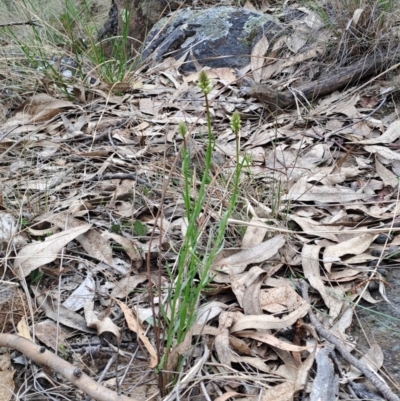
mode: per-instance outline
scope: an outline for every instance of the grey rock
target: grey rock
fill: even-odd
[[[142,53],[142,58],[159,61],[168,56],[172,56],[178,59],[190,50],[195,58],[202,66],[242,68],[250,62],[251,51],[255,43],[264,35],[272,42],[283,33],[284,29],[277,18],[269,15],[250,11],[239,7],[222,6],[202,10],[182,9],[169,16],[165,17],[155,24],[149,33],[145,41]],[[188,72],[195,71],[195,66],[191,60],[190,51],[185,62],[181,67],[183,71]]]

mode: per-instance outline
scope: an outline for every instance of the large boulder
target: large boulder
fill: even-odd
[[[183,9],[177,11],[171,15],[163,18],[153,26],[145,41],[142,58],[157,61],[169,56],[180,58],[186,54],[186,62],[182,66],[183,71],[190,72],[195,70],[195,65],[192,61],[193,56],[202,66],[242,68],[250,62],[250,57],[253,46],[264,34],[270,43],[283,33],[283,29],[278,19],[270,15],[250,11],[239,7],[221,6],[201,10]]]

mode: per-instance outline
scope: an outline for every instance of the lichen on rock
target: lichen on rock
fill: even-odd
[[[195,66],[191,59],[190,51],[199,63],[204,66],[242,68],[250,62],[251,51],[255,39],[261,31],[270,42],[284,31],[278,19],[273,16],[247,10],[239,7],[222,6],[202,10],[182,9],[177,11],[171,16],[165,17],[155,24],[146,39],[142,53],[143,58],[150,57],[156,61],[168,56],[172,56],[176,58],[181,58],[187,53],[186,63],[182,64],[182,70],[188,72],[195,70]],[[177,40],[170,40],[176,36]]]

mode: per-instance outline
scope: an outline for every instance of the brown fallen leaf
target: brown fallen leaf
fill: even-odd
[[[324,265],[325,268],[330,274],[332,265],[333,264],[331,260],[340,261],[340,257],[344,255],[355,255],[360,254],[367,250],[371,244],[375,237],[375,235],[369,234],[362,234],[360,235],[355,235],[354,238],[348,239],[338,244],[326,247],[323,253]]]
[[[113,264],[112,253],[111,247],[106,238],[103,237],[97,230],[91,229],[76,238],[76,239],[88,254],[98,260],[111,265]],[[66,228],[77,228],[87,224],[82,221],[71,216],[65,213],[59,213],[59,214],[47,216],[46,221],[50,222],[63,229]]]
[[[281,318],[269,315],[256,315],[244,316],[237,321],[231,329],[230,332],[233,333],[237,331],[241,331],[249,329],[255,329],[259,330],[266,329],[283,329],[288,327],[292,325],[300,318],[306,315],[309,309],[309,305],[304,301],[297,305],[295,310]]]
[[[293,383],[289,382],[284,382],[262,392],[261,401],[293,401],[294,387]]]
[[[298,346],[288,342],[281,340],[277,338],[273,335],[265,332],[261,332],[248,330],[246,331],[240,331],[233,334],[236,336],[246,338],[250,338],[255,340],[260,341],[282,350],[292,352],[301,352],[313,348],[313,346]]]
[[[31,289],[34,294],[36,298],[36,303],[37,307],[43,310],[48,318],[60,323],[68,327],[81,331],[85,333],[93,334],[96,332],[90,328],[88,328],[85,320],[83,316],[66,308],[62,305],[56,305],[50,304],[45,295],[44,295],[35,288],[31,287]]]
[[[267,241],[253,247],[239,251],[238,253],[218,261],[217,263],[213,264],[212,269],[219,270],[228,273],[237,274],[242,272],[249,264],[260,263],[267,260],[276,254],[280,248],[284,245],[285,241],[284,237],[281,235],[277,235]]]
[[[158,365],[158,359],[157,354],[154,348],[147,337],[146,337],[144,328],[142,326],[137,317],[135,317],[134,313],[126,304],[122,302],[117,299],[114,299],[115,301],[120,307],[123,312],[129,328],[131,330],[137,334],[139,338],[143,343],[150,355],[150,360],[149,367],[154,368]]]
[[[316,245],[309,245],[307,244],[303,246],[302,255],[302,262],[303,272],[305,276],[309,281],[310,285],[319,292],[328,308],[329,308],[329,315],[334,319],[338,316],[343,306],[343,302],[340,298],[338,293],[336,297],[331,293],[335,290],[331,287],[328,292],[324,285],[320,275],[320,267],[319,254],[321,247]]]
[[[21,280],[28,275],[34,270],[46,264],[53,262],[58,256],[61,249],[74,239],[86,232],[91,228],[91,224],[84,224],[80,226],[63,231],[46,238],[43,242],[30,243],[20,250],[16,256],[13,268],[14,273]]]
[[[75,108],[76,106],[70,101],[63,100],[54,98],[51,96],[44,93],[38,93],[33,96],[29,98],[18,107],[15,112],[15,118],[20,115],[27,115],[31,117],[29,122],[42,122],[50,119],[60,113],[65,109]]]
[[[120,330],[112,321],[108,316],[101,315],[94,310],[94,300],[85,300],[84,305],[84,313],[87,324],[88,327],[96,329],[99,336],[105,333],[111,333],[119,340],[121,336]]]

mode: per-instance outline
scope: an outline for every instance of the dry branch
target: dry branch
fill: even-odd
[[[293,89],[293,91],[288,90],[284,92],[280,92],[261,84],[254,84],[246,85],[242,90],[248,95],[257,99],[267,106],[270,110],[283,109],[295,105],[296,101],[296,96],[293,92],[298,93],[306,99],[311,101],[354,83],[380,71],[394,61],[395,57],[390,58],[374,54],[363,59],[347,67],[345,67],[335,73],[325,76],[317,80]]]
[[[40,27],[41,25],[37,23],[39,21],[35,20],[28,20],[30,21],[22,22],[11,22],[13,23],[0,24],[0,28],[8,27],[13,26],[18,26],[27,25],[34,26],[38,26]]]
[[[43,347],[39,346],[24,338],[16,335],[8,334],[0,334],[0,347],[7,347],[18,351],[39,365],[48,367],[68,380],[81,390],[93,398],[99,401],[134,401],[133,399],[124,395],[119,395],[115,392],[97,383],[92,379],[80,370],[61,358],[50,352]]]
[[[400,400],[382,380],[366,365],[352,355],[346,348],[340,340],[326,329],[325,329],[311,309],[307,312],[311,322],[314,326],[319,335],[335,346],[344,359],[363,373],[366,378],[376,387],[387,400],[392,401],[400,401]],[[300,281],[300,287],[303,299],[310,304],[310,301],[308,295],[308,284],[304,281]]]

